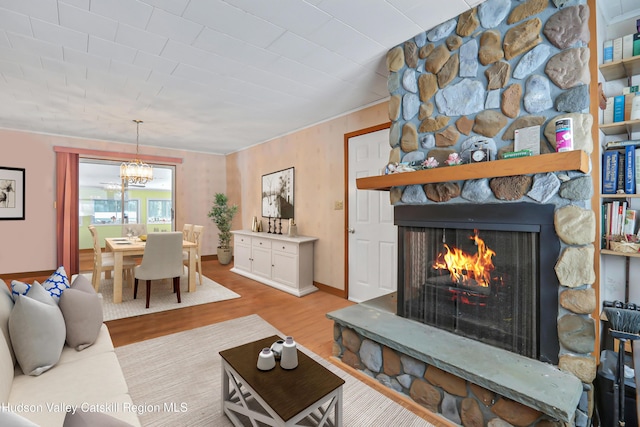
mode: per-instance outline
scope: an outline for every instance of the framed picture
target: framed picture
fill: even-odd
[[[294,167],[286,169],[268,174],[262,176],[262,217],[287,219],[294,218]]]
[[[0,220],[25,220],[25,168],[0,167]]]

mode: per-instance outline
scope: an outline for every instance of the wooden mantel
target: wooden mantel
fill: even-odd
[[[499,177],[572,170],[587,173],[590,169],[589,156],[582,149],[568,152],[543,154],[529,157],[497,160],[495,161],[453,166],[444,166],[432,169],[422,170],[361,178],[356,179],[356,187],[361,190],[377,190],[388,191],[391,187],[465,180]]]

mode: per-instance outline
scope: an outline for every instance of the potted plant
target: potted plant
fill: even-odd
[[[228,204],[228,197],[222,193],[216,193],[214,203],[208,215],[216,225],[219,231],[218,235],[219,239],[219,245],[217,248],[218,261],[223,265],[230,264],[232,257],[232,252],[230,244],[231,236],[230,232],[233,218],[236,213],[238,208],[236,205],[230,206]]]

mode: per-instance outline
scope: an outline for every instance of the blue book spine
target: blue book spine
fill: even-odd
[[[603,155],[603,171],[602,175],[603,179],[602,190],[604,194],[615,194],[617,189],[618,169],[618,151],[605,151]]]
[[[604,42],[603,53],[603,62],[605,63],[612,62],[613,60],[613,42],[612,40],[608,40]]]
[[[635,184],[635,147],[631,146],[627,146],[625,149],[625,193],[630,194],[635,194],[636,185]]]
[[[619,122],[624,121],[625,113],[624,104],[625,106],[625,99],[624,95],[620,95],[622,96],[618,96],[614,97],[614,104],[613,121],[615,122]]]

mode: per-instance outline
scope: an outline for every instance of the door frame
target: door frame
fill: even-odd
[[[349,143],[350,139],[355,137],[391,128],[391,122],[387,122],[382,124],[377,125],[344,134],[344,225],[343,229],[344,245],[344,263],[344,288],[342,296],[343,298],[348,299],[349,295],[349,239],[348,235],[349,221]]]

